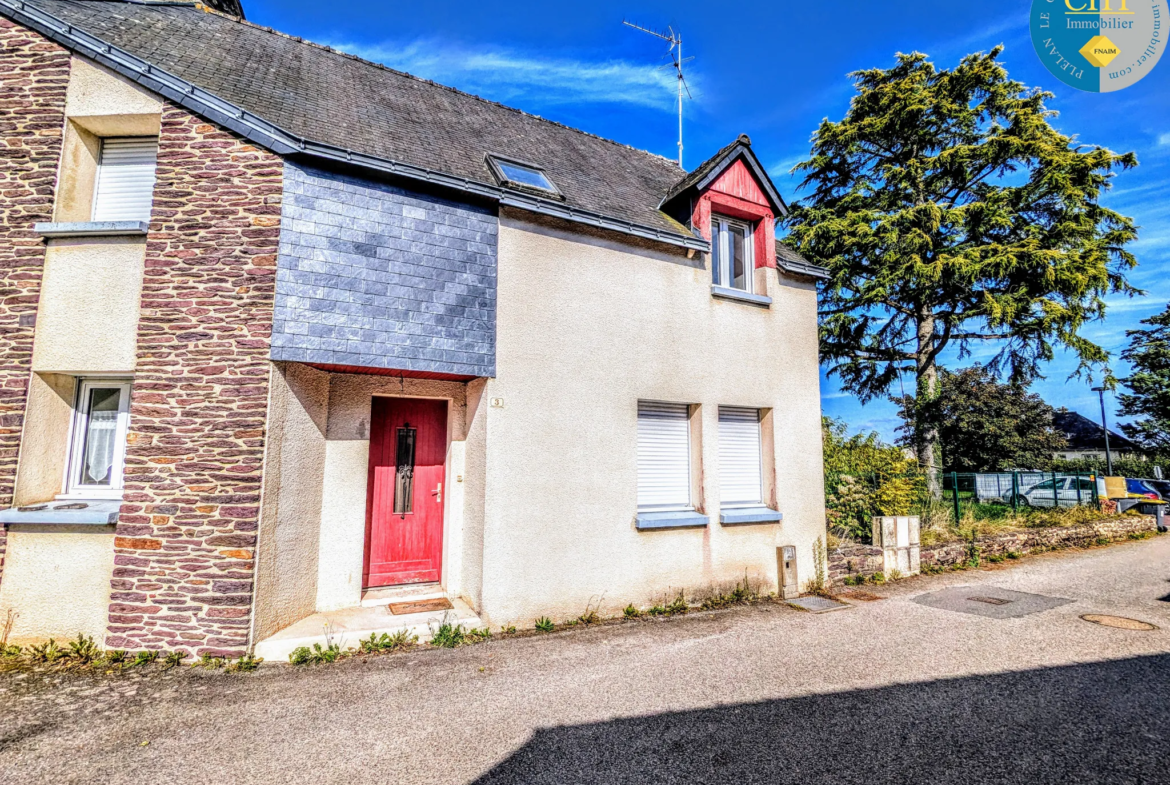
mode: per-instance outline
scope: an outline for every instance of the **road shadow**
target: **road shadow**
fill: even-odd
[[[637,784],[672,783],[993,783],[1138,783],[1170,782],[1170,654],[1089,664],[928,682],[679,712],[538,730],[526,744],[475,782],[479,783]],[[871,668],[859,654],[858,669]]]

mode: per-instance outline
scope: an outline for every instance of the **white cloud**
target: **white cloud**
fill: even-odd
[[[673,74],[652,64],[632,63],[622,60],[593,61],[535,55],[502,48],[465,48],[457,44],[426,39],[408,42],[389,41],[367,44],[339,41],[327,42],[334,48],[427,79],[501,102],[529,101],[541,104],[589,103],[622,103],[669,111],[675,108],[675,79]],[[692,77],[688,77],[693,94],[697,86]]]
[[[1170,133],[1166,133],[1159,136],[1158,141],[1159,146],[1170,146]]]

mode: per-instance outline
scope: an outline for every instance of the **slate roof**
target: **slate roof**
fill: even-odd
[[[1053,427],[1064,434],[1068,442],[1067,451],[1101,451],[1105,450],[1104,430],[1100,424],[1078,413],[1070,411],[1056,411],[1053,417]],[[1110,449],[1115,452],[1140,452],[1139,447],[1129,439],[1111,430],[1109,434]]]
[[[306,153],[458,188],[517,206],[705,251],[709,244],[658,208],[666,195],[691,178],[673,161],[229,16],[209,12],[193,3],[108,0],[0,0],[0,12],[111,68],[182,105],[284,155]],[[563,194],[563,201],[500,189],[484,159],[489,152],[541,165]],[[221,8],[239,4],[234,0],[215,0]]]

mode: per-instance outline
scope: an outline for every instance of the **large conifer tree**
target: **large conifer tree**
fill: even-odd
[[[1124,247],[1137,237],[1132,220],[1099,204],[1115,170],[1136,166],[1136,156],[1080,144],[1052,127],[1045,101],[1053,96],[1011,80],[998,61],[999,48],[965,57],[954,70],[939,70],[921,54],[898,55],[895,67],[852,73],[857,92],[842,122],[823,121],[813,138],[810,158],[796,167],[810,195],[795,207],[788,221],[791,243],[805,256],[829,268],[832,277],[822,289],[821,357],[863,401],[888,394],[903,372],[916,376],[915,401],[926,404],[937,394],[939,357],[948,347],[967,357],[974,347],[995,347],[986,367],[1020,385],[1033,379],[1058,346],[1070,349],[1079,360],[1077,374],[1106,364],[1109,354],[1079,333],[1086,323],[1105,316],[1104,294],[1133,291],[1124,274],[1136,261]],[[914,444],[920,462],[937,492],[938,433],[929,417],[915,418]]]
[[[1150,452],[1163,457],[1170,456],[1170,305],[1163,312],[1142,321],[1149,329],[1126,331],[1131,343],[1120,356],[1132,365],[1132,374],[1121,381],[1131,392],[1119,395],[1122,415],[1138,418],[1135,422],[1120,426],[1126,435],[1138,442]]]

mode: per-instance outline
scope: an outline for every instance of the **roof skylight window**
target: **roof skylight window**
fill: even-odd
[[[560,195],[558,190],[545,173],[542,167],[494,155],[487,155],[487,162],[497,180],[501,185],[546,191],[554,195]]]

